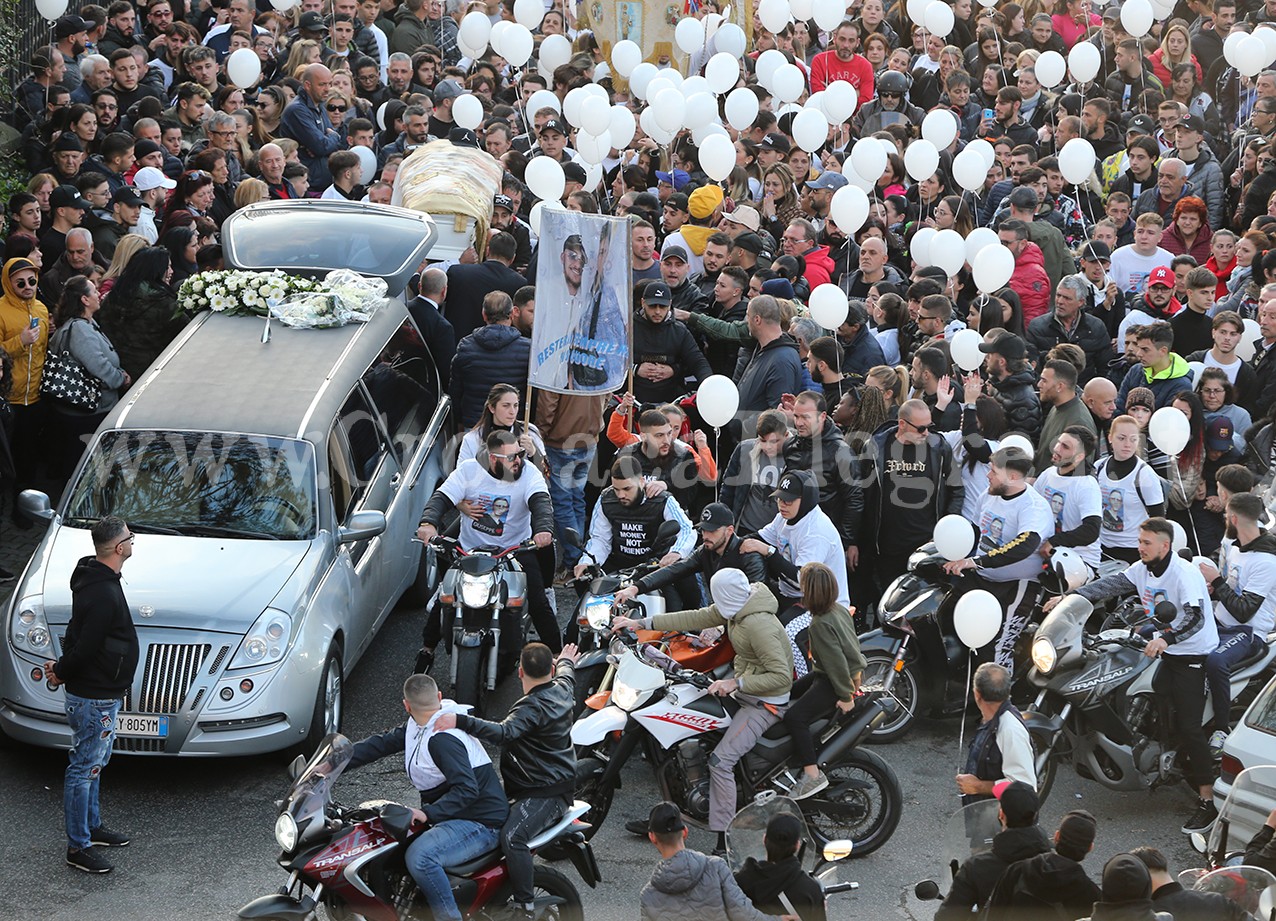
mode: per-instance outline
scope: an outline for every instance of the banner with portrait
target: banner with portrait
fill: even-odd
[[[598,393],[616,391],[626,385],[629,368],[632,315],[629,225],[627,219],[542,208],[536,279],[536,312],[527,380],[531,386],[558,393]]]

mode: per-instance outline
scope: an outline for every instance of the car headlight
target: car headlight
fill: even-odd
[[[1054,669],[1057,662],[1057,652],[1049,637],[1039,636],[1033,640],[1031,648],[1031,657],[1034,665],[1041,674],[1049,675]]]
[[[491,597],[494,580],[491,575],[478,576],[462,575],[460,589],[461,599],[464,606],[472,608],[482,608],[488,605]]]
[[[279,662],[287,651],[292,629],[292,618],[282,611],[267,609],[257,620],[245,636],[229,668],[235,669],[261,667]]]
[[[295,821],[290,814],[284,813],[279,816],[275,824],[274,832],[276,840],[281,849],[286,852],[292,852],[296,847],[298,836],[298,828]]]
[[[640,693],[638,689],[619,682],[614,686],[610,700],[622,710],[627,712],[637,705],[639,699]]]
[[[595,631],[604,629],[610,621],[613,599],[612,595],[591,597],[585,604],[582,622]]]
[[[52,657],[53,653],[51,634],[44,616],[42,600],[38,595],[22,599],[14,606],[10,626],[10,633],[13,644],[19,650],[43,657]]]

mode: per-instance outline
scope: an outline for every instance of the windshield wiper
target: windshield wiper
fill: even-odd
[[[279,536],[269,533],[226,526],[200,524],[182,526],[181,533],[189,535],[206,536],[216,536],[239,537],[253,539],[280,540]]]
[[[131,520],[127,520],[127,524],[131,530],[141,533],[160,534],[174,536],[180,536],[183,532],[175,527],[135,522]]]

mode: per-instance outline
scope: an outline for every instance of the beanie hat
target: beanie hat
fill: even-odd
[[[1078,861],[1082,860],[1088,853],[1094,842],[1097,831],[1097,821],[1087,810],[1073,810],[1066,814],[1061,821],[1057,831],[1056,852],[1062,856]]]
[[[1147,866],[1140,860],[1127,852],[1113,857],[1104,865],[1101,890],[1104,902],[1126,902],[1149,899],[1152,892],[1150,875]]]
[[[714,574],[710,581],[710,593],[714,603],[723,617],[728,620],[732,619],[749,600],[752,590],[747,577],[739,568],[723,568]]]
[[[775,278],[764,282],[761,288],[761,293],[779,298],[792,300],[795,296],[794,290],[790,281],[783,278]]]
[[[1151,410],[1155,410],[1155,397],[1153,391],[1146,387],[1135,387],[1128,392],[1126,402],[1126,411],[1135,406],[1140,406],[1145,407]]]
[[[722,205],[724,198],[724,193],[721,187],[714,185],[708,185],[697,189],[691,193],[689,199],[690,213],[693,218],[700,220],[710,217],[717,208]]]

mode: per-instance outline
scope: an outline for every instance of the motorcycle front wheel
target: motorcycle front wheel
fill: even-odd
[[[487,650],[484,646],[452,648],[456,659],[456,676],[453,686],[453,699],[458,703],[473,706],[475,715],[482,715],[482,698],[486,691],[484,674],[487,657]]]
[[[537,916],[552,921],[584,921],[583,905],[579,892],[570,880],[561,872],[553,868],[538,864],[534,870],[533,886],[535,900],[539,902],[542,898],[549,897],[560,899],[560,903],[548,906],[543,914]]]
[[[1052,787],[1056,775],[1058,756],[1052,751],[1047,748],[1049,741],[1045,736],[1039,733],[1030,733],[1030,739],[1037,781],[1037,790],[1039,803],[1044,805]]]
[[[888,697],[894,703],[894,709],[868,736],[867,741],[874,744],[888,743],[900,739],[912,729],[920,698],[920,687],[912,666],[906,663],[901,671],[895,674]],[[861,689],[866,692],[883,689],[887,678],[893,673],[894,656],[881,651],[871,651],[864,655],[866,663],[862,674]]]
[[[601,782],[607,766],[606,762],[596,757],[584,757],[577,760],[576,769],[576,787],[575,798],[590,804],[590,810],[580,818],[591,826],[583,832],[587,840],[591,839],[598,831],[606,819],[612,805],[615,790],[611,784],[605,784]]]
[[[800,801],[800,806],[818,845],[822,846],[830,840],[851,839],[854,843],[852,856],[864,856],[878,849],[888,841],[898,826],[902,812],[902,791],[897,776],[884,759],[870,751],[855,750],[837,764],[824,768],[830,785],[815,795]]]

